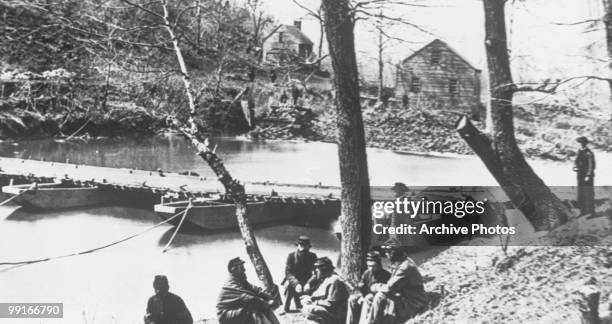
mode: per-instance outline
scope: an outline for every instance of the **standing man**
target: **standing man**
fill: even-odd
[[[302,312],[307,319],[316,323],[323,324],[336,324],[341,323],[346,319],[348,292],[346,285],[334,271],[334,267],[331,260],[328,257],[318,258],[315,264],[315,273],[320,283],[317,289],[313,292],[312,296],[302,296],[302,302],[304,305]]]
[[[578,150],[573,170],[577,173],[577,200],[581,215],[588,214],[594,214],[594,178],[595,160],[594,155],[591,150],[587,146],[588,140],[585,136],[581,136],[576,139],[581,144],[581,148]]]
[[[362,308],[365,315],[367,314],[375,293],[382,288],[384,284],[386,284],[390,277],[390,273],[382,268],[380,253],[373,251],[368,253],[366,258],[367,270],[363,273],[358,287],[360,292],[349,297],[349,308],[348,310],[346,324],[359,324]]]
[[[169,285],[167,277],[163,275],[156,275],[154,278],[153,285],[155,293],[156,294],[149,298],[144,319],[144,324],[192,324],[193,320],[191,315],[184,302],[179,296],[169,292]]]
[[[285,312],[289,312],[292,299],[294,301],[297,309],[301,309],[300,297],[304,292],[304,287],[313,275],[314,265],[317,259],[316,254],[309,251],[311,247],[310,238],[303,235],[298,237],[296,244],[297,249],[289,254],[286,261],[285,278],[283,282],[287,283],[285,294],[286,296],[284,308]]]
[[[298,101],[298,100],[301,96],[301,92],[295,84],[292,84],[291,93],[293,101],[293,105],[297,105]]]
[[[229,261],[228,266],[228,270],[230,277],[227,283],[223,286],[218,299],[217,308],[217,316],[220,324],[280,324],[272,309],[275,299],[260,288],[252,285],[247,280],[244,265],[244,261],[237,257]]]
[[[394,238],[390,238],[383,246],[391,262],[391,276],[387,284],[381,285],[374,297],[370,308],[361,323],[403,323],[426,309],[427,303],[422,277],[414,261],[407,256],[400,242]]]

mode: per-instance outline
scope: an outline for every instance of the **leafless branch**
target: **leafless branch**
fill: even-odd
[[[601,19],[589,19],[581,21],[567,23],[557,22],[552,22],[552,24],[557,25],[568,26],[572,26],[586,24],[594,24],[598,23],[602,21]]]
[[[513,92],[537,92],[551,94],[555,94],[560,86],[576,80],[582,80],[581,84],[589,80],[597,80],[601,81],[612,82],[612,79],[598,76],[588,75],[584,76],[580,76],[572,77],[562,80],[557,80],[553,82],[549,80],[545,80],[544,82],[535,84],[531,83],[526,83],[510,85],[514,87]]]

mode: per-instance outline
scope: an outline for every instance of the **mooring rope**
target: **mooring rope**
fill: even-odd
[[[186,218],[189,211],[192,207],[193,206],[191,198],[188,203],[188,205],[183,212],[183,214],[179,223],[176,227],[175,231],[162,251],[162,254],[166,252],[173,241],[175,237],[179,231],[183,223]]]
[[[86,250],[63,255],[45,258],[31,260],[21,261],[0,262],[0,266],[10,265],[14,266],[25,265],[54,260],[64,258],[87,254],[107,248],[116,245],[134,238],[152,230],[164,224],[185,213],[188,210],[186,209],[182,211],[161,222],[142,231],[131,235],[117,241],[112,242],[98,247]],[[1,273],[8,269],[3,269],[5,270],[0,270]]]

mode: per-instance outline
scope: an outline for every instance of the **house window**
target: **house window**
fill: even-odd
[[[441,57],[441,50],[438,48],[433,48],[431,52],[431,63],[432,65],[436,65],[440,63]]]
[[[411,79],[410,90],[411,92],[416,93],[420,92],[421,88],[421,83],[420,78],[416,77],[412,77]]]
[[[279,32],[278,35],[278,41],[279,43],[283,43],[283,32]]]
[[[452,95],[457,95],[458,93],[458,85],[459,87],[458,80],[456,79],[450,79],[449,84],[449,93]]]

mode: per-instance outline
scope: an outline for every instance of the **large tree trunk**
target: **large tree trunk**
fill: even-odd
[[[196,112],[196,105],[191,90],[191,85],[189,76],[177,38],[168,19],[168,12],[167,3],[163,0],[162,5],[164,12],[164,24],[171,39],[183,79],[184,86],[187,96],[190,110],[189,127],[181,127],[182,132],[189,138],[197,149],[198,153],[208,164],[223,185],[229,198],[233,200],[236,208],[236,215],[242,237],[246,247],[246,250],[252,262],[259,279],[264,285],[266,290],[276,299],[277,305],[280,305],[280,296],[278,293],[278,287],[274,284],[273,279],[265,261],[260,251],[251,227],[248,221],[247,212],[247,201],[244,187],[236,180],[234,180],[214,151],[209,148],[207,143],[200,138],[197,126],[194,119]]]
[[[605,28],[606,36],[606,41],[608,57],[609,61],[608,60],[609,70],[609,77],[612,78],[612,0],[603,0],[604,10],[605,11],[603,20]],[[610,90],[610,97],[612,103],[612,81],[608,81]]]
[[[493,132],[491,138],[481,133],[473,127],[466,118],[461,119],[457,125],[459,133],[482,160],[517,208],[521,210],[537,230],[549,230],[567,221],[571,214],[569,208],[562,203],[533,171],[518,148],[514,134],[512,100],[515,89],[511,74],[507,46],[504,8],[505,0],[483,0],[485,15],[485,43],[489,73],[489,79],[491,95],[491,109],[493,124]]]
[[[340,167],[342,214],[341,221],[342,231],[341,260],[343,276],[353,284],[357,283],[365,265],[365,256],[369,247],[372,223],[370,205],[370,193],[364,130],[360,103],[358,77],[353,33],[354,23],[348,0],[323,0],[322,4],[324,12],[326,32],[332,64],[334,71],[334,83],[336,91],[339,167]]]

